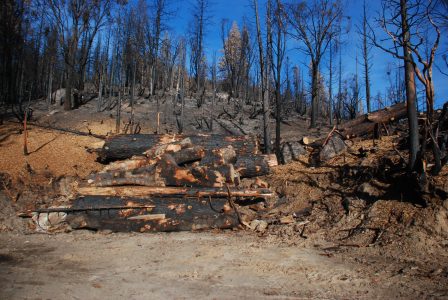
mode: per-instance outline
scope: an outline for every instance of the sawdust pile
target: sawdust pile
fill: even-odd
[[[75,176],[84,177],[93,172],[101,169],[101,164],[96,162],[96,154],[88,153],[85,148],[93,146],[101,141],[93,137],[81,136],[36,128],[31,126],[28,131],[28,149],[29,155],[24,156],[23,149],[24,139],[21,126],[13,124],[8,124],[0,127],[0,172],[8,173],[15,181],[26,176],[26,174],[32,172],[44,174],[50,174],[55,177],[64,176]]]

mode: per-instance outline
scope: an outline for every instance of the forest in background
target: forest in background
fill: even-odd
[[[433,69],[437,67],[443,73],[447,73],[446,43],[442,39],[446,35],[448,8],[445,0],[382,0],[382,10],[376,14],[369,15],[364,2],[361,24],[352,24],[346,15],[343,2],[338,0],[283,1],[269,0],[264,3],[265,15],[260,15],[258,1],[247,1],[252,10],[252,19],[245,21],[241,29],[236,22],[225,20],[220,21],[222,48],[213,53],[211,61],[207,60],[205,32],[211,23],[210,10],[213,4],[207,0],[195,0],[191,5],[191,24],[183,35],[175,36],[169,26],[176,17],[176,5],[186,5],[165,0],[136,1],[112,0],[6,0],[1,3],[0,94],[4,117],[11,113],[21,120],[31,100],[46,98],[49,110],[57,99],[65,110],[70,110],[91,99],[96,99],[98,111],[117,108],[118,125],[121,105],[127,99],[132,106],[136,97],[155,98],[158,111],[160,99],[168,92],[175,105],[173,110],[178,120],[178,131],[182,132],[185,95],[195,98],[198,110],[207,99],[214,103],[217,91],[227,92],[229,99],[254,106],[254,115],[263,115],[263,137],[267,153],[271,151],[271,131],[275,131],[274,151],[280,152],[280,129],[283,117],[291,111],[310,117],[310,127],[325,123],[332,125],[399,102],[407,102],[412,151],[411,167],[420,147],[417,140],[417,94],[423,94],[420,105],[428,114],[428,128],[436,135],[437,129],[432,116],[435,104]],[[386,86],[383,94],[371,95],[371,66],[376,62],[371,55],[372,47],[380,48],[395,58],[402,67],[388,73],[390,85]],[[360,71],[348,77],[342,77],[342,60],[341,49],[346,39],[360,39],[360,56],[355,58]],[[298,42],[299,50],[310,58],[307,70],[294,64],[285,53],[290,40]],[[441,56],[445,65],[435,65],[435,56]],[[57,98],[55,91],[64,89],[64,96]],[[270,118],[275,118],[275,129],[270,128]]]

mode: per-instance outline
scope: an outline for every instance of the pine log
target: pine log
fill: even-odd
[[[115,232],[127,232],[132,231],[143,232],[194,231],[208,229],[229,229],[238,226],[238,217],[226,198],[216,198],[212,200],[207,199],[185,198],[154,198],[148,199],[120,197],[89,196],[77,198],[72,204],[72,208],[76,208],[75,211],[67,213],[66,222],[74,229],[111,230]],[[111,209],[99,210],[103,206],[125,206],[130,204],[135,205],[144,205],[153,207],[141,208]],[[97,207],[97,210],[90,210],[89,207]],[[86,210],[82,211],[85,206]]]
[[[166,153],[172,154],[182,150],[186,148],[193,147],[193,145],[190,138],[184,138],[184,139],[167,143],[155,145],[144,152],[144,155],[149,158],[154,159],[161,156]]]
[[[194,146],[192,147],[186,148],[172,154],[172,156],[178,165],[182,165],[186,163],[189,163],[201,160],[205,155],[205,152],[204,147],[200,146]]]
[[[382,110],[377,111],[369,114],[367,114],[367,119],[372,122],[377,123],[388,123],[386,122],[397,120],[407,116],[407,112],[406,103],[398,103],[398,104],[388,107]]]
[[[238,172],[235,169],[233,164],[226,164],[226,165],[207,167],[218,172],[220,174],[225,178],[225,182],[230,184],[239,185],[240,181],[240,176]]]
[[[223,187],[225,183],[232,184],[239,183],[239,175],[231,164],[216,167],[210,166],[204,166],[180,167],[176,162],[172,155],[168,154],[164,154],[156,164],[144,166],[139,168],[128,171],[113,171],[94,174],[89,177],[87,183],[92,186],[103,187],[108,186],[131,185],[156,186],[185,186],[196,187],[200,186],[207,187]]]
[[[233,164],[235,163],[237,159],[237,155],[234,148],[232,146],[228,146],[228,147],[217,149],[211,149],[213,150],[207,152],[206,156],[201,160],[201,164],[205,165],[214,166],[220,166],[229,164]]]
[[[358,137],[374,132],[375,126],[378,123],[374,123],[367,121],[367,122],[359,124],[356,126],[348,128],[346,128],[340,131],[344,138],[347,139]]]
[[[262,155],[246,156],[242,156],[238,157],[235,167],[241,178],[250,178],[269,174],[271,167],[278,165],[277,159],[274,153],[269,155]]]
[[[256,137],[252,136],[236,136],[214,135],[192,135],[188,136],[176,135],[162,135],[140,134],[138,135],[118,135],[107,139],[102,149],[98,151],[99,158],[104,162],[118,160],[122,160],[141,155],[149,149],[155,146],[176,142],[178,142],[186,138],[190,139],[192,144],[203,146],[205,150],[217,149],[226,147],[230,145],[233,146],[238,155],[247,155],[259,153],[259,146]]]
[[[317,140],[317,138],[308,136],[304,136],[302,139],[302,143],[305,145],[309,145],[313,143]]]
[[[268,189],[247,189],[234,187],[225,188],[198,187],[194,188],[186,187],[158,187],[136,186],[128,187],[130,186],[119,186],[115,187],[79,187],[77,190],[78,194],[86,196],[98,195],[99,196],[141,197],[192,197],[196,198],[201,197],[210,197],[214,198],[218,197],[227,197],[230,190],[231,197],[250,198],[265,198],[272,197],[273,193]]]
[[[119,170],[104,172],[97,173],[89,176],[87,182],[89,185],[99,187],[126,185],[158,186],[164,186],[165,184],[163,180],[160,177],[155,165],[151,165],[149,166],[142,167],[128,171],[127,170],[123,171]]]
[[[349,128],[355,127],[369,120],[367,118],[367,113],[363,115],[359,116],[351,120],[346,121],[339,126],[339,130],[342,131]]]
[[[234,184],[237,177],[237,175],[234,170],[233,165],[222,166],[218,171],[216,168],[205,166],[195,166],[188,168],[179,167],[172,156],[168,154],[165,154],[157,165],[157,169],[160,176],[164,181],[166,186],[189,186],[196,187],[200,186],[207,187],[223,187],[225,183]]]
[[[125,171],[128,171],[143,167],[144,166],[148,166],[152,165],[156,163],[156,160],[152,160],[147,158],[143,156],[137,157],[135,156],[127,160],[112,162],[103,168],[101,172]]]
[[[387,123],[394,120],[398,120],[406,117],[407,113],[406,104],[404,103],[399,103],[390,107],[367,114],[358,117],[345,123],[340,126],[339,130],[346,139],[367,134],[373,132],[376,124],[381,123]]]

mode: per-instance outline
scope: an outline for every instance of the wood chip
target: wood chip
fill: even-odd
[[[128,220],[143,220],[147,221],[152,220],[162,220],[166,218],[165,214],[148,214],[144,215],[140,215],[129,217]]]

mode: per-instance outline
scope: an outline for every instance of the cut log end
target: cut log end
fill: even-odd
[[[302,143],[305,145],[310,145],[314,143],[317,139],[313,137],[306,136],[302,138]]]

